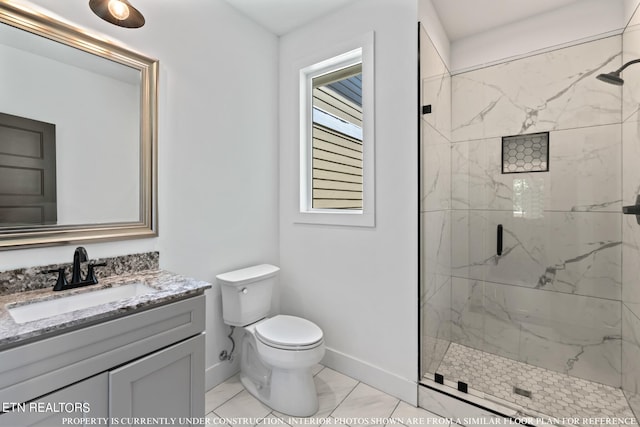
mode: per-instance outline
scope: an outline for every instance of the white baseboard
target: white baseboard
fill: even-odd
[[[231,362],[226,361],[224,362],[219,362],[207,368],[205,372],[205,390],[209,390],[221,383],[232,376],[239,372],[239,358],[237,357]]]
[[[363,361],[327,347],[325,355],[321,363],[328,367],[382,391],[415,406],[418,404],[418,384]],[[205,378],[205,389],[209,390],[239,372],[239,359],[237,358],[232,362],[219,362],[206,369]]]
[[[327,347],[325,355],[321,363],[328,367],[351,377],[380,390],[412,405],[417,407],[418,399],[418,386],[417,382],[406,379],[366,362]]]

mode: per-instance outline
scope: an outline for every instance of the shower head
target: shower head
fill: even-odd
[[[624,84],[624,80],[620,76],[620,74],[624,69],[633,64],[640,62],[640,58],[635,60],[632,60],[626,63],[621,67],[617,70],[605,74],[601,74],[596,77],[597,79],[610,84],[621,86]]]
[[[624,84],[624,80],[620,77],[620,73],[616,71],[608,73],[598,75],[596,78],[606,83],[612,84],[614,85],[621,86]]]

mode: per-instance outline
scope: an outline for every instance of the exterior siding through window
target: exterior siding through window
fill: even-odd
[[[317,209],[352,209],[361,210],[363,206],[363,173],[362,112],[361,99],[345,92],[344,87],[357,87],[362,75],[358,75],[332,83],[313,88],[312,169],[312,208]]]

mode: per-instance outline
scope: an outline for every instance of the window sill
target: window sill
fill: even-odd
[[[313,211],[301,211],[297,213],[294,219],[294,223],[304,224],[327,225],[332,225],[358,227],[375,227],[375,218],[373,214],[360,211],[315,210]]]

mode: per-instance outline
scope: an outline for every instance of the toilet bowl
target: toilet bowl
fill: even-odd
[[[311,368],[321,360],[325,352],[324,342],[321,330],[313,323],[298,317],[278,315],[245,327],[241,347],[241,382],[250,393],[273,409],[291,416],[310,416],[318,411],[318,399]],[[292,332],[287,328],[292,324],[298,328],[304,321],[309,330]],[[255,367],[258,362],[262,365],[262,369]]]
[[[269,312],[272,285],[279,268],[271,265],[264,264],[216,276],[222,291],[223,316],[225,323],[243,328],[240,340],[240,376],[243,386],[255,397],[275,410],[291,416],[311,416],[318,411],[318,399],[311,368],[321,360],[325,352],[323,331],[311,321],[298,317],[286,315],[266,316]]]

